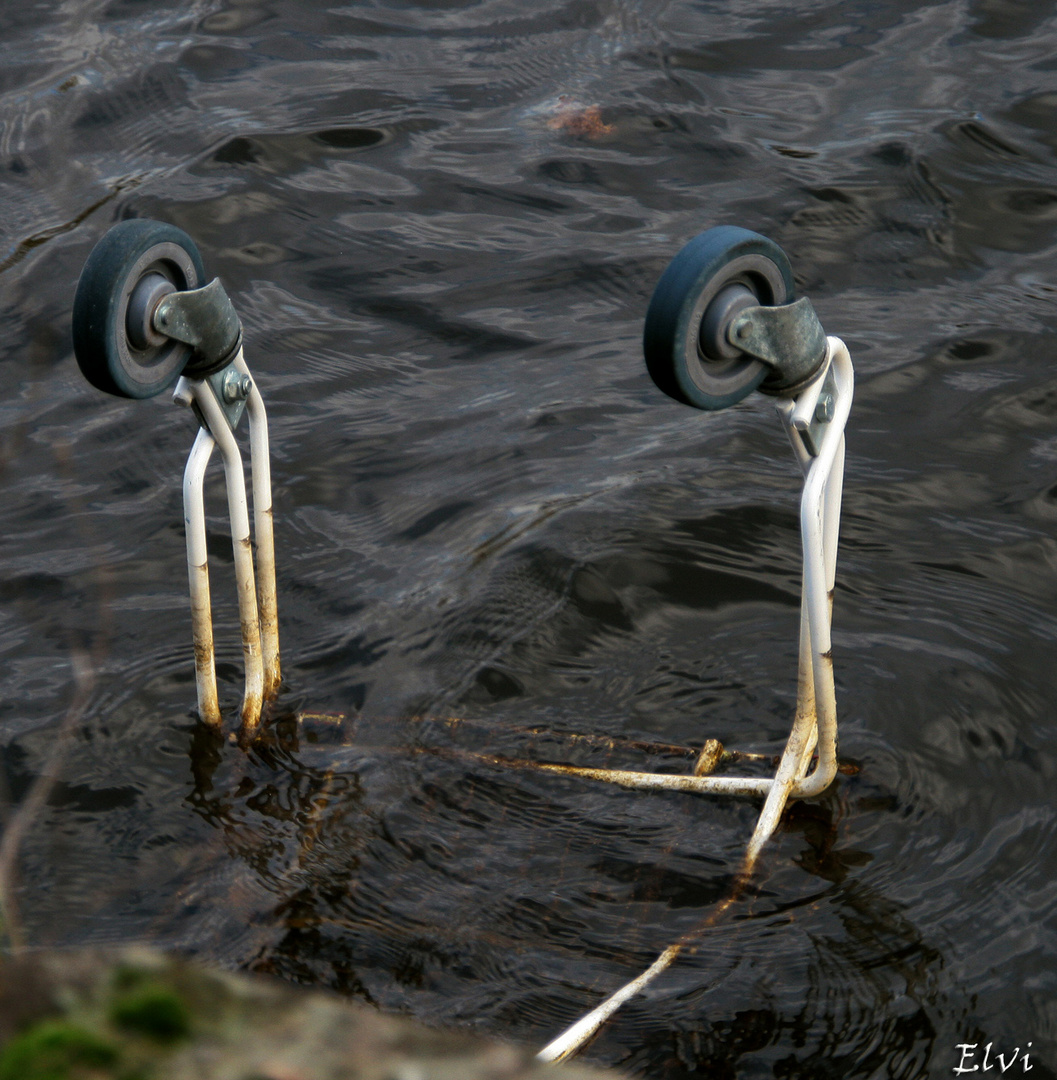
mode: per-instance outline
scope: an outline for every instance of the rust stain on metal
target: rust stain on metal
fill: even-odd
[[[271,700],[277,695],[281,680],[278,664],[270,664],[265,667],[264,676],[264,699]]]
[[[579,742],[612,750],[624,749],[640,751],[649,754],[668,754],[689,757],[694,756],[696,752],[693,748],[684,745],[655,742],[619,736],[607,736],[588,733],[558,732],[542,727],[522,727],[513,729],[519,732],[537,736],[547,736],[571,742]]]
[[[191,602],[192,630],[199,714],[202,721],[214,727],[219,727],[222,722],[216,686],[213,634],[212,630],[208,570],[206,564],[189,566]]]
[[[572,744],[585,744],[607,750],[629,750],[642,752],[651,755],[667,755],[696,758],[699,752],[692,746],[651,741],[622,736],[613,736],[589,733],[558,731],[548,727],[516,725],[505,729],[509,733],[549,739]],[[438,718],[416,716],[411,718],[412,723],[438,723],[452,730],[462,727],[494,733],[494,727],[486,722],[456,717]],[[724,751],[724,760],[728,759]]]
[[[204,669],[212,665],[214,657],[213,646],[212,642],[195,641],[194,646],[194,651],[196,667]]]
[[[340,713],[299,712],[296,718],[298,722],[302,722],[306,720],[314,720],[337,725],[345,721],[346,714]]]
[[[238,737],[238,745],[244,749],[248,748],[253,742],[260,722],[262,705],[262,700],[260,694],[247,692],[243,701],[241,713],[242,725]]]
[[[265,659],[265,697],[271,697],[277,689],[280,681],[277,602],[275,584],[274,548],[271,542],[273,514],[270,506],[260,512],[262,528],[258,529],[257,575],[260,633]]]
[[[258,624],[249,618],[240,620],[242,637],[244,648],[247,652],[256,657],[260,654],[260,641]]]
[[[722,743],[715,739],[707,739],[694,765],[693,776],[704,776],[712,773],[724,758],[724,749]]]

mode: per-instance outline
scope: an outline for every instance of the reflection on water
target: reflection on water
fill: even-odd
[[[5,780],[16,801],[43,768],[74,689],[70,656],[99,655],[95,690],[19,861],[27,936],[37,943],[145,940],[343,992],[438,1023],[471,1025],[541,1045],[702,921],[730,885],[758,808],[747,802],[629,793],[509,764],[509,758],[682,769],[705,738],[772,755],[787,734],[794,694],[799,583],[796,470],[766,399],[707,417],[663,399],[650,384],[639,352],[643,312],[659,272],[687,238],[720,221],[757,229],[781,243],[828,330],[847,340],[860,375],[851,426],[834,635],[844,772],[825,796],[789,811],[750,891],[666,975],[619,1013],[587,1053],[639,1076],[918,1077],[950,1074],[962,1043],[1031,1047],[1035,1078],[1057,1070],[1053,714],[1057,628],[1057,387],[1054,338],[1057,106],[1052,80],[1057,21],[1052,5],[1006,0],[719,4],[686,0],[329,4],[217,0],[49,2],[0,15],[0,185],[5,213],[0,266],[0,458],[6,516],[0,555]],[[73,288],[88,251],[114,219],[157,216],[189,231],[235,301],[271,416],[286,687],[265,743],[248,755],[195,725],[178,475],[193,432],[167,403],[107,400],[81,382],[67,343]],[[208,486],[222,699],[234,709],[242,678],[221,485]]]

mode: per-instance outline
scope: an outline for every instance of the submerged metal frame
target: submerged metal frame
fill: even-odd
[[[776,406],[804,476],[799,515],[803,558],[797,702],[790,734],[773,777],[678,775],[536,763],[533,768],[618,784],[630,788],[763,797],[764,803],[730,894],[714,908],[704,925],[710,925],[738,899],[752,874],[762,848],[773,833],[789,800],[822,794],[837,772],[837,720],[831,647],[831,620],[844,466],[844,434],[853,398],[854,374],[849,352],[839,337],[826,338],[826,356],[816,377],[793,398],[780,400]],[[268,430],[265,407],[239,347],[233,362],[222,371],[203,379],[179,378],[174,401],[193,408],[201,424],[185,468],[183,494],[199,714],[204,722],[219,728],[221,719],[216,682],[203,489],[206,467],[218,443],[223,457],[232,537],[245,668],[240,741],[248,744],[259,726],[263,702],[277,693],[280,673]],[[694,942],[691,933],[665,948],[649,967],[556,1037],[536,1057],[545,1063],[566,1060],[586,1044],[621,1005],[640,992]],[[256,573],[242,458],[234,434],[244,403],[249,414]],[[709,773],[721,757],[714,753],[705,768]],[[817,748],[819,761],[809,772]]]
[[[240,712],[242,741],[250,739],[259,725],[263,702],[275,696],[281,679],[280,666],[268,428],[264,402],[249,371],[241,347],[227,369],[206,379],[179,378],[174,393],[174,402],[193,408],[201,424],[188,458],[183,479],[183,497],[199,717],[206,723],[219,728],[221,719],[216,680],[203,487],[206,470],[214,449],[219,445],[223,460],[230,520],[245,671],[245,688]],[[249,416],[253,517],[252,540],[242,457],[234,435],[243,399]],[[219,388],[234,384],[237,388],[233,395],[216,396]]]
[[[631,788],[764,797],[764,802],[730,895],[718,905],[706,922],[710,924],[738,898],[753,873],[761,849],[776,829],[788,800],[821,794],[833,780],[837,769],[837,720],[831,646],[831,621],[844,467],[844,432],[853,399],[854,374],[849,352],[840,338],[827,337],[827,355],[817,377],[794,398],[776,404],[804,477],[800,514],[803,563],[797,704],[790,734],[773,778],[678,775],[540,764],[536,768],[614,783]],[[693,939],[692,934],[667,947],[645,971],[629,982],[559,1035],[536,1056],[546,1062],[564,1061],[587,1043],[618,1008],[669,967]],[[808,772],[817,747],[818,765]]]

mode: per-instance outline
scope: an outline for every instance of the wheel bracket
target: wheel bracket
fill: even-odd
[[[152,325],[160,333],[191,346],[195,353],[183,372],[190,377],[201,378],[213,374],[226,367],[237,353],[241,340],[241,325],[237,313],[218,277],[200,289],[175,291],[162,298],[153,314]]]
[[[779,306],[762,305],[745,308],[732,319],[727,329],[728,342],[770,366],[774,370],[759,387],[761,391],[777,396],[792,397],[817,374],[825,360],[827,352],[826,336],[809,298],[803,297],[793,303]]]
[[[792,440],[794,431],[799,438],[808,457],[813,458],[819,455],[826,426],[832,421],[838,391],[836,386],[835,373],[832,365],[826,365],[823,371],[819,372],[814,382],[803,388],[794,401],[783,402],[787,406],[789,435]]]

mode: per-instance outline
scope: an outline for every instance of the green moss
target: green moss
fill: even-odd
[[[111,980],[114,990],[122,992],[131,990],[139,987],[149,980],[150,976],[140,967],[125,963],[118,963],[111,974]]]
[[[83,1068],[97,1069],[114,1064],[119,1056],[117,1048],[86,1029],[62,1021],[48,1020],[39,1023],[9,1042],[0,1054],[0,1080],[73,1080]]]
[[[117,1027],[129,1032],[144,1036],[158,1043],[169,1044],[186,1037],[190,1030],[190,1014],[184,1003],[175,991],[166,987],[155,985],[146,985],[115,1000],[110,1011],[111,1022]]]

